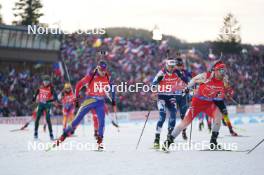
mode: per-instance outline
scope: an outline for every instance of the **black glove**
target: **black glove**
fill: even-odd
[[[185,87],[183,91],[183,93],[184,95],[189,93],[189,91],[190,91],[188,87]]]
[[[164,76],[159,76],[157,79],[157,83],[158,83],[162,80]]]
[[[54,101],[54,99],[53,99],[46,101],[46,103],[50,103]]]
[[[76,101],[75,106],[77,109],[79,107],[79,103],[80,102]]]

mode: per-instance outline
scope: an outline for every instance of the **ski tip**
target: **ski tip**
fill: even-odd
[[[16,129],[8,130],[11,132],[24,131],[28,131],[28,129],[23,129],[19,128],[21,129]]]
[[[52,148],[53,147],[49,147],[49,148],[45,150],[45,152],[49,152]]]

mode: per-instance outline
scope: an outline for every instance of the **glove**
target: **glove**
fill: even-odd
[[[185,87],[183,91],[183,93],[184,95],[189,93],[189,91],[190,91],[188,87]]]
[[[159,76],[157,79],[158,84],[163,78],[163,76]]]
[[[75,106],[77,108],[79,108],[79,103],[80,102],[76,101]]]
[[[52,99],[45,102],[46,103],[50,103],[54,101],[54,99]]]

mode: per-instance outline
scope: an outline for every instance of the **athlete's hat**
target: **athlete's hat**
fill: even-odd
[[[215,63],[213,67],[215,69],[213,70],[225,69],[226,67],[226,66],[223,61],[219,61]]]
[[[176,58],[176,65],[178,66],[182,66],[183,65],[183,61],[182,58]]]
[[[107,68],[107,63],[104,61],[99,61],[99,62],[98,66],[102,69],[101,70],[105,71]]]

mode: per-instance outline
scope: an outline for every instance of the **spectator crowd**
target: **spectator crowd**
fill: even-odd
[[[139,38],[126,38],[118,36],[114,37],[102,37],[87,35],[81,35],[73,34],[64,37],[60,52],[61,58],[67,66],[71,81],[73,85],[92,69],[100,59],[106,60],[109,66],[109,71],[115,84],[126,81],[128,85],[138,83],[150,84],[155,75],[164,65],[164,61],[168,56],[175,57],[179,51],[175,48],[171,48],[166,40],[158,42],[156,41],[149,41]],[[264,93],[264,57],[263,50],[253,47],[239,54],[225,55],[222,58],[227,65],[231,84],[235,91],[234,99],[241,104],[248,104],[263,103]],[[34,66],[32,70],[26,67],[23,69],[18,69],[10,64],[9,66],[2,67],[0,71],[0,116],[20,116],[31,115],[33,110],[32,97],[32,92],[34,92],[41,82],[41,76],[45,73],[34,70],[41,66],[45,67],[47,65],[42,65]],[[117,104],[120,111],[129,111],[155,109],[157,104],[150,100],[150,94],[141,92],[135,93],[123,92],[117,94]],[[196,53],[194,49],[188,50],[180,51],[185,63],[187,69],[197,74],[202,72],[209,68],[213,61],[209,58]],[[52,80],[58,94],[61,91],[64,83],[67,79],[66,74],[63,78],[55,75]],[[45,71],[51,74],[53,70]],[[54,109],[55,113],[60,111],[58,109]],[[98,54],[101,50],[105,54]]]

